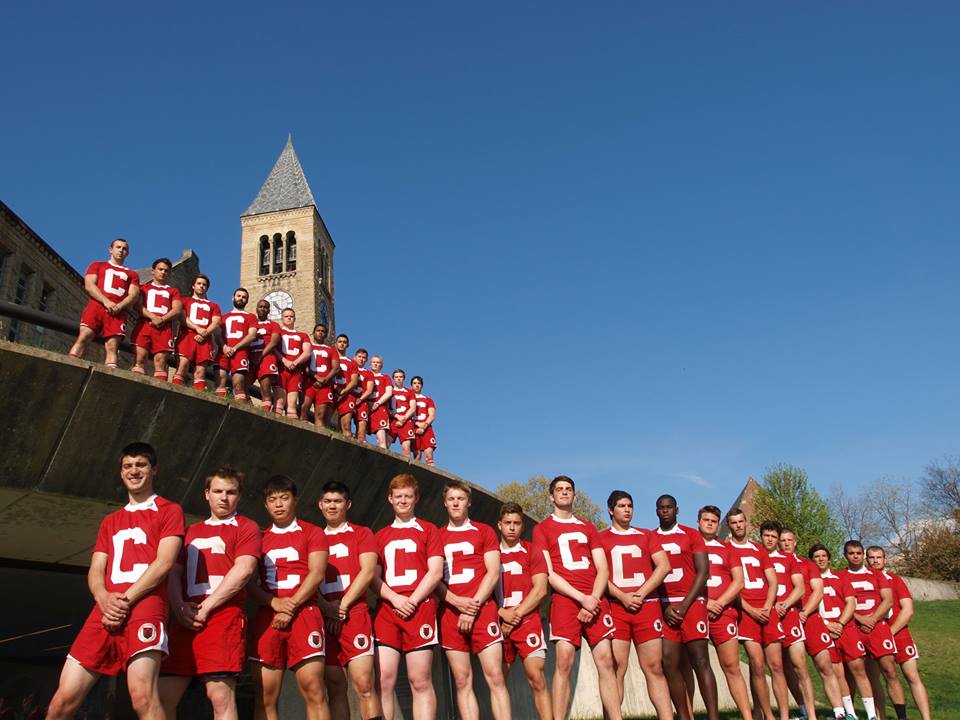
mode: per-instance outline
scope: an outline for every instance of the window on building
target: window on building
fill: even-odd
[[[260,252],[259,275],[268,275],[270,271],[270,242],[268,236],[264,235],[260,239]]]
[[[279,273],[283,272],[283,237],[278,233],[273,236],[274,247],[273,248],[273,273]]]
[[[294,231],[288,231],[286,238],[287,247],[286,262],[286,268],[287,272],[292,272],[296,270],[297,257],[296,256],[297,243]]]
[[[10,253],[3,248],[0,248],[0,299],[6,299],[5,286],[5,271],[7,267]]]
[[[53,305],[55,297],[54,289],[45,283],[44,282],[40,295],[37,309],[43,312],[53,312]],[[38,333],[43,334],[47,329],[38,324],[35,328]]]
[[[321,247],[320,252],[318,270],[318,282],[322,287],[326,287],[326,249]]]
[[[26,305],[28,300],[28,294],[33,273],[28,267],[22,266],[18,274],[13,299],[14,303],[22,305]],[[9,341],[15,341],[18,339],[20,327],[20,321],[16,319],[11,319],[8,335]]]

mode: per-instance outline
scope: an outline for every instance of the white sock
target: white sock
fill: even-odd
[[[840,720],[844,720],[846,716],[845,709],[842,707],[834,707],[833,709],[834,717]]]
[[[863,697],[862,700],[865,711],[867,716],[867,720],[876,720],[876,711],[873,697]]]
[[[847,715],[851,716],[856,717],[856,713],[852,698],[850,695],[842,697],[842,701],[843,707]]]

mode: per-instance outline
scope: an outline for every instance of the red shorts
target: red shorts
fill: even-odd
[[[303,390],[304,378],[303,368],[298,368],[292,371],[288,370],[284,367],[280,365],[279,372],[279,383],[281,388],[287,393],[299,393]]]
[[[252,629],[249,655],[250,659],[275,668],[291,668],[303,661],[312,658],[321,658],[325,655],[324,630],[323,619],[319,607],[315,605],[304,605],[299,608],[289,626],[283,630],[274,629],[271,625],[275,612],[267,607],[262,607],[258,610]]]
[[[357,422],[369,420],[369,403],[365,401],[363,402],[355,402],[354,416]]]
[[[151,356],[164,352],[173,352],[175,344],[172,327],[169,323],[163,327],[158,329],[144,319],[137,323],[132,334],[133,343],[137,346],[146,349]]]
[[[395,421],[391,421],[390,426],[390,431],[395,441],[399,440],[401,442],[414,440],[415,435],[414,426],[412,421],[408,421],[404,423],[399,423]]]
[[[717,618],[709,620],[709,633],[710,639],[715,646],[719,646],[729,641],[738,639],[739,635],[739,611],[734,607],[728,605]]]
[[[851,619],[844,627],[844,629],[839,638],[835,641],[839,651],[840,659],[845,663],[864,657],[866,653],[866,649],[865,645],[861,639],[860,634],[855,622]]]
[[[590,647],[596,645],[600,640],[614,637],[614,622],[609,603],[605,597],[600,600],[600,612],[588,623],[582,623],[576,618],[581,608],[577,602],[566,596],[554,592],[551,599],[549,616],[550,622],[550,640],[554,642],[560,640],[564,640],[579,648],[581,644],[581,637],[585,636]]]
[[[460,614],[457,610],[445,605],[440,612],[440,641],[442,649],[467,652],[477,654],[491,645],[502,641],[497,605],[490,599],[481,608],[474,622],[471,633],[464,633],[459,630],[457,625]]]
[[[415,445],[417,450],[422,451],[431,448],[436,448],[437,444],[435,435],[432,425],[426,429],[422,435],[415,435]]]
[[[350,394],[338,400],[337,411],[340,416],[351,414],[354,412],[355,404],[355,397],[351,394]]]
[[[781,641],[782,647],[786,648],[805,640],[804,628],[799,616],[799,610],[792,606],[781,619],[781,624],[784,636]]]
[[[212,340],[208,338],[202,342],[198,343],[195,341],[196,333],[189,331],[180,335],[176,343],[176,351],[179,356],[187,359],[195,364],[199,364],[213,361],[216,357],[216,348]]]
[[[325,405],[333,403],[333,389],[329,386],[318,388],[315,382],[309,382],[305,392],[305,397],[310,399],[317,405]]]
[[[709,619],[705,601],[697,599],[688,609],[679,628],[671,627],[665,620],[663,624],[664,630],[663,636],[665,640],[681,643],[686,643],[696,640],[709,640]],[[665,603],[662,608],[665,612],[670,603]]]
[[[638,644],[663,637],[663,627],[662,612],[659,599],[644,601],[639,611],[630,612],[619,602],[615,600],[610,600],[610,608],[614,623],[614,630],[613,639],[628,641]]]
[[[506,665],[511,665],[519,654],[521,662],[534,653],[539,653],[539,657],[546,657],[546,645],[540,616],[538,611],[534,610],[524,617],[518,626],[513,629],[508,636],[504,637],[503,646],[503,658]]]
[[[137,604],[122,627],[117,632],[109,632],[101,625],[102,614],[98,606],[94,607],[71,646],[69,655],[89,671],[112,676],[120,674],[135,655],[149,651],[159,651],[165,655],[168,651],[168,639],[166,625],[168,612],[166,604],[156,596],[148,596]]]
[[[374,635],[376,642],[402,652],[407,652],[437,645],[437,610],[434,598],[428,597],[420,604],[412,617],[404,621],[387,602],[378,605],[374,618]]]
[[[245,660],[245,646],[246,615],[243,607],[229,605],[216,609],[201,631],[193,631],[174,621],[170,629],[170,654],[161,666],[161,673],[185,676],[192,676],[216,673],[241,673]]]
[[[740,613],[738,628],[738,640],[743,641],[753,641],[765,646],[775,642],[780,642],[784,636],[781,624],[775,612],[771,611],[769,621],[765,624],[761,624],[744,611]]]
[[[895,655],[897,650],[894,639],[887,622],[882,620],[877,622],[873,629],[869,632],[865,632],[862,628],[858,628],[860,634],[860,638],[869,656],[876,659],[889,655]]]
[[[908,628],[904,627],[894,635],[894,639],[896,647],[896,654],[895,659],[897,664],[901,665],[910,660],[920,658],[919,653],[916,645]]]
[[[352,660],[362,656],[372,656],[374,651],[372,621],[369,610],[365,602],[359,602],[351,608],[347,618],[341,626],[338,634],[327,632],[327,665],[345,667]]]
[[[223,352],[220,353],[218,363],[220,368],[230,373],[247,373],[250,368],[249,355],[247,349],[241,349],[234,353],[231,357],[227,357]]]
[[[276,356],[272,353],[265,357],[260,353],[250,352],[250,367],[251,375],[259,379],[279,375],[279,368]]]
[[[808,655],[814,657],[825,650],[828,650],[836,646],[822,617],[819,613],[813,613],[806,621],[803,627],[805,636],[805,644]]]
[[[125,324],[126,316],[126,310],[115,316],[110,314],[102,304],[95,300],[90,299],[81,316],[81,324],[93,330],[96,334],[106,338],[125,335],[126,329]]]
[[[382,405],[374,410],[371,404],[368,429],[368,434],[375,434],[377,431],[389,429],[390,423],[389,412],[386,406]]]

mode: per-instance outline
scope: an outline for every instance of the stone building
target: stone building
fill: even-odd
[[[326,324],[331,335],[335,334],[333,257],[335,245],[320,215],[290,137],[253,203],[241,217],[241,262],[240,285],[250,290],[252,303],[266,297],[271,304],[271,318],[279,321],[280,311],[292,306],[297,312],[297,327],[310,333],[317,322]]]

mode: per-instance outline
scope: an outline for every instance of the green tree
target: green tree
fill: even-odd
[[[496,494],[505,501],[511,501],[520,504],[526,514],[539,521],[550,515],[553,509],[549,493],[549,487],[550,479],[541,475],[531,477],[525,482],[515,481],[499,485],[496,489]],[[575,514],[582,519],[592,522],[599,528],[603,528],[607,526],[602,510],[585,492],[578,488],[573,509]]]
[[[916,543],[910,552],[904,556],[898,565],[898,570],[903,574],[911,576],[956,582],[960,582],[960,523],[948,521],[931,523],[919,533]]]
[[[834,555],[838,553],[844,539],[838,523],[827,503],[810,483],[806,472],[800,468],[784,464],[778,464],[765,472],[754,500],[754,511],[750,523],[757,528],[764,520],[776,520],[796,533],[798,544],[797,553],[804,556],[811,544],[822,543],[829,548]]]

